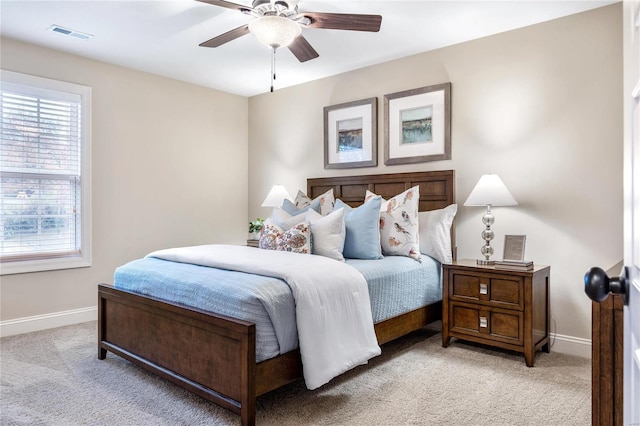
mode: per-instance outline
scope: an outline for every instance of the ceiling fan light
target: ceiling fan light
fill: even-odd
[[[301,28],[297,23],[287,18],[279,16],[263,16],[254,19],[249,24],[249,29],[261,44],[274,49],[287,46],[292,43],[295,38],[301,33]]]

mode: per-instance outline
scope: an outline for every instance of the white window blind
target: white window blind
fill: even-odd
[[[84,115],[82,94],[6,81],[7,72],[3,72],[0,105],[0,177],[1,181],[0,224],[0,258],[4,270],[9,263],[50,260],[65,258],[81,258],[88,247],[83,247],[88,240],[83,237],[83,210],[84,199],[83,192],[83,137]],[[58,267],[36,268],[36,270],[60,268]],[[35,79],[41,82],[53,82],[45,79]],[[68,83],[55,82],[63,86]]]

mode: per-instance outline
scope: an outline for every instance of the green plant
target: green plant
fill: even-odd
[[[257,218],[256,220],[252,221],[249,222],[249,233],[260,232],[264,224],[265,219],[261,218]]]

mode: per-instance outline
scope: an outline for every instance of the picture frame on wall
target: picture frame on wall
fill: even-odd
[[[384,165],[407,164],[451,159],[451,83],[444,83],[415,89],[384,95]]]
[[[377,167],[377,97],[365,99],[324,107],[324,169],[336,169],[366,167]]]

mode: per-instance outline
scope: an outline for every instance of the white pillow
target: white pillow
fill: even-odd
[[[344,261],[343,250],[346,233],[345,223],[344,219],[345,215],[344,209],[339,209],[325,216],[323,216],[313,210],[309,210],[306,215],[305,221],[310,223],[312,239],[312,254],[324,256],[340,261]]]
[[[419,243],[421,253],[428,255],[443,264],[448,263],[452,263],[452,258],[451,235],[450,230],[455,216],[457,212],[457,204],[452,204],[443,209],[419,212]]]
[[[279,207],[275,207],[272,212],[271,219],[274,223],[284,230],[288,230],[294,226],[305,221],[305,214],[292,215],[285,210]]]

